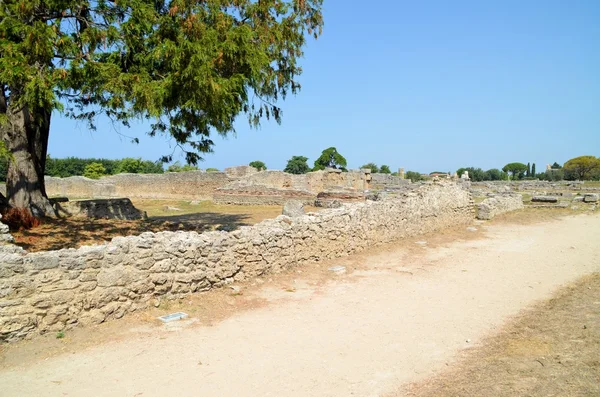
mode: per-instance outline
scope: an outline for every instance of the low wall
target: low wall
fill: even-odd
[[[516,210],[524,208],[523,199],[522,194],[504,194],[491,197],[486,199],[478,205],[478,209],[477,218],[484,220],[491,220],[497,215]]]
[[[209,290],[227,283],[249,279],[294,266],[299,266],[321,260],[347,255],[375,245],[470,222],[474,216],[470,193],[455,184],[423,186],[411,192],[405,192],[384,201],[358,203],[293,218],[283,216],[231,232],[212,232],[201,234],[193,232],[176,232],[144,233],[139,236],[119,237],[104,245],[37,253],[28,253],[15,245],[0,248],[0,341],[17,340],[30,334],[61,330],[80,324],[99,323],[145,307],[161,298],[177,298],[193,292]]]
[[[157,199],[184,199],[211,200],[214,192],[218,188],[224,186],[234,179],[223,172],[190,171],[184,172],[157,174],[120,174],[103,177],[97,180],[89,179],[81,176],[77,176],[65,178],[45,177],[46,189],[47,193],[50,197],[59,196],[65,196],[71,198],[118,198],[123,197]]]
[[[324,191],[348,189],[361,192],[368,188],[370,174],[359,171],[342,172],[338,170],[328,169],[328,170],[312,172],[306,174],[296,175],[272,170],[253,173],[232,182],[216,190],[212,198],[216,203],[246,205],[250,204],[265,205],[281,205],[290,199],[299,200],[308,205],[314,204],[317,194]]]

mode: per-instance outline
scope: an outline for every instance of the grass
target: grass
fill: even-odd
[[[65,335],[64,331],[60,331],[56,333],[56,338],[58,339],[62,339],[66,336]]]
[[[562,290],[551,299],[535,307],[505,327],[499,335],[490,339],[481,346],[468,352],[465,358],[441,375],[410,387],[407,395],[413,397],[438,396],[600,396],[600,273],[595,273]]]

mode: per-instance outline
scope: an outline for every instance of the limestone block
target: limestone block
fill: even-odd
[[[559,198],[555,196],[533,196],[531,201],[534,202],[553,203],[557,203],[559,200]]]
[[[296,200],[289,200],[284,204],[282,212],[283,215],[293,218],[305,215],[304,206],[305,205],[301,202]]]

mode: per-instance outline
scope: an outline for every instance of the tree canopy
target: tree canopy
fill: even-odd
[[[382,165],[379,170],[380,173],[385,174],[391,174],[391,171],[388,165]]]
[[[563,168],[566,176],[567,174],[571,174],[575,177],[570,179],[587,180],[591,179],[595,172],[600,170],[600,159],[590,155],[587,155],[574,158],[569,160],[565,163]]]
[[[361,166],[360,169],[370,169],[372,173],[379,173],[380,169],[379,168],[376,164],[371,162]]]
[[[262,171],[267,170],[267,167],[265,163],[261,161],[256,160],[249,163],[249,167],[250,166],[258,170],[258,171]]]
[[[295,174],[304,174],[310,172],[310,168],[307,162],[308,158],[303,156],[293,156],[287,163],[286,168],[285,166],[284,172]]]
[[[14,206],[34,209],[43,214],[50,211],[43,183],[50,119],[53,111],[62,112],[70,117],[88,122],[92,130],[99,114],[126,125],[134,118],[150,120],[150,136],[163,134],[172,138],[176,147],[184,151],[187,162],[195,164],[203,153],[212,151],[211,133],[226,134],[234,130],[233,122],[239,113],[245,113],[252,125],[257,126],[263,118],[281,120],[282,113],[276,102],[301,88],[296,78],[302,73],[299,63],[307,36],[319,37],[323,25],[322,0],[171,0],[118,0],[4,0],[0,5],[0,137],[16,159],[9,168],[7,186],[9,202]],[[29,183],[17,185],[16,181],[24,179]],[[172,152],[162,158],[171,161]]]
[[[321,155],[314,163],[313,171],[323,170],[327,168],[341,169],[342,171],[346,171],[347,163],[346,159],[339,153],[335,147],[331,147],[324,150]]]
[[[527,165],[526,165],[522,163],[514,162],[515,163],[510,163],[504,166],[502,170],[507,173],[510,173],[515,180],[515,178],[522,179],[525,175],[526,170],[527,172]]]

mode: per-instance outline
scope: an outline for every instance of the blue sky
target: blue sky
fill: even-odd
[[[423,172],[455,170],[463,166],[499,168],[510,162],[535,162],[539,171],[545,164],[587,154],[600,156],[600,1],[592,0],[389,1],[365,2],[342,0],[324,0],[324,36],[309,41],[302,64],[305,73],[299,78],[303,88],[300,94],[281,103],[283,111],[283,124],[265,121],[260,129],[251,129],[243,115],[237,121],[236,134],[226,139],[215,137],[215,153],[205,155],[201,168],[241,165],[254,160],[263,160],[270,169],[283,169],[291,155],[307,156],[311,165],[323,149],[334,145],[346,158],[350,169],[371,162]],[[172,150],[165,138],[151,138],[145,135],[146,125],[134,123],[132,128],[120,127],[121,134],[140,137],[141,143],[136,145],[117,133],[112,125],[101,120],[97,131],[89,132],[84,124],[54,115],[48,152],[55,158],[71,156],[112,158],[133,157],[155,160]],[[185,160],[177,152],[173,159]]]

